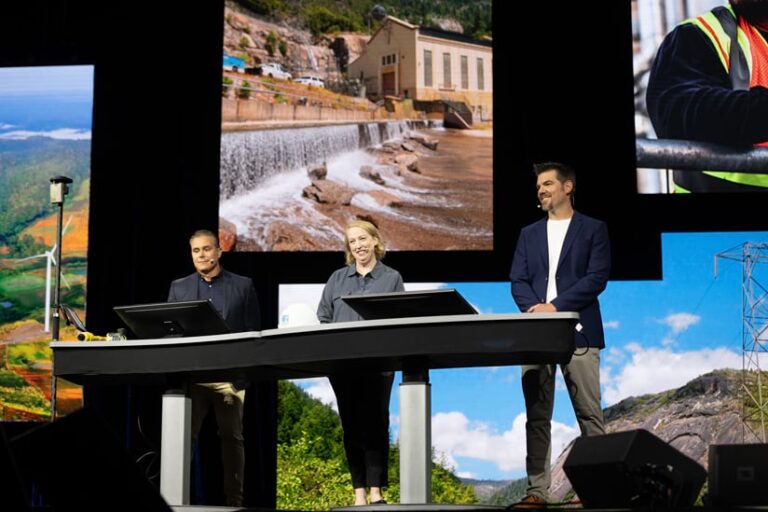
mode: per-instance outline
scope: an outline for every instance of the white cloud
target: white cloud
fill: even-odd
[[[677,345],[677,341],[673,338],[669,337],[663,337],[661,341],[661,345],[667,348]]]
[[[682,312],[683,313],[675,313],[669,315],[660,321],[663,325],[667,325],[670,328],[673,335],[677,335],[686,330],[691,326],[699,323],[701,319],[701,316],[695,314]]]
[[[323,403],[331,406],[334,410],[338,412],[338,407],[335,395],[329,380],[323,376],[322,378],[318,378],[295,380],[293,382],[300,386],[302,389],[312,397],[319,400]]]
[[[630,361],[614,376],[610,367],[604,368],[601,377],[603,385],[603,399],[607,404],[612,405],[627,397],[659,392],[679,387],[696,377],[716,369],[729,368],[740,368],[742,364],[741,356],[732,350],[723,347],[711,349],[703,349],[695,351],[674,352],[669,348],[642,348],[633,342],[624,347],[631,355]]]
[[[601,360],[609,364],[619,364],[626,359],[626,354],[620,349],[616,347],[612,346],[601,351]]]
[[[0,139],[15,140],[25,140],[34,137],[46,137],[54,139],[69,140],[91,140],[91,131],[68,128],[64,128],[50,131],[34,131],[20,130],[7,132],[0,135]]]
[[[6,130],[14,127],[15,125],[2,122],[0,122],[0,130]]]
[[[474,479],[475,477],[475,475],[471,472],[457,472],[456,474],[459,478]]]
[[[456,457],[476,459],[493,463],[503,472],[524,471],[526,450],[525,435],[525,414],[521,413],[513,420],[512,429],[500,433],[493,430],[487,423],[469,420],[462,412],[436,413],[432,419],[432,435],[433,445],[438,456],[444,456],[446,462],[457,470],[461,470]],[[552,460],[556,458],[573,438],[577,436],[579,431],[577,426],[570,426],[552,421]]]
[[[603,323],[604,330],[605,329],[619,329],[620,327],[620,321],[616,320],[610,320],[612,321],[607,321]]]

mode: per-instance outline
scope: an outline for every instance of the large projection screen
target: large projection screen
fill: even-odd
[[[357,219],[371,220],[384,233],[391,251],[493,251],[493,54],[490,28],[491,2],[466,1],[461,9],[477,13],[475,25],[441,28],[411,12],[379,13],[376,18],[353,12],[342,25],[321,26],[306,18],[309,30],[301,27],[304,14],[298,13],[299,21],[279,20],[231,1],[226,3],[222,65],[222,125],[220,167],[220,233],[226,251],[336,251],[342,249],[342,231],[347,222]]]
[[[45,420],[50,418],[52,354],[48,344],[51,339],[51,308],[57,266],[61,268],[61,303],[70,306],[84,319],[87,269],[92,115],[94,66],[41,66],[0,68],[0,420]],[[60,175],[73,179],[64,207],[62,253],[61,261],[57,261],[56,233],[57,209],[50,204],[49,178]],[[81,407],[82,393],[78,386],[59,380],[56,411],[64,414]],[[74,340],[77,332],[62,321],[59,339]]]

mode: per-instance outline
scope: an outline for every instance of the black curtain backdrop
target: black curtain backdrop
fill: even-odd
[[[112,306],[165,300],[170,281],[193,271],[187,246],[189,233],[200,228],[218,228],[218,173],[223,2],[175,3],[117,3],[92,0],[34,0],[0,5],[0,66],[95,64],[95,78],[87,325],[93,332],[106,332],[120,325]],[[614,261],[612,279],[660,279],[660,232],[765,229],[762,197],[716,194],[704,196],[636,196],[635,187],[630,2],[531,2],[513,5],[500,0],[494,3],[494,251],[485,252],[395,252],[386,258],[409,281],[505,281],[519,228],[539,218],[531,165],[534,161],[557,160],[570,163],[578,170],[577,209],[609,223]],[[222,261],[229,270],[252,277],[260,298],[265,329],[277,325],[277,288],[280,283],[323,282],[343,261],[339,253],[239,254],[226,254]],[[269,382],[252,389],[247,407],[248,440],[247,501],[253,505],[273,506],[275,478],[275,385]],[[89,390],[88,396],[125,434],[126,444],[139,443],[133,417],[146,401],[135,398],[144,392],[121,389]]]

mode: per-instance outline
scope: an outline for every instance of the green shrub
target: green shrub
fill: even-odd
[[[336,506],[351,505],[352,492],[351,477],[339,458],[321,458],[315,455],[315,444],[322,444],[322,437],[313,438],[299,437],[293,444],[278,444],[277,493],[277,507],[281,509],[302,510],[327,510]]]
[[[13,387],[13,388],[26,386],[26,381],[22,377],[11,371],[5,370],[0,370],[0,387]]]
[[[237,92],[238,98],[243,99],[249,99],[249,98],[251,94],[251,89],[250,91],[251,84],[246,80],[244,80],[241,85]]]
[[[315,5],[306,8],[304,15],[309,29],[314,36],[319,36],[326,33],[331,33],[343,31],[362,31],[364,27],[356,20],[355,15],[348,11],[334,12],[324,7]]]
[[[271,30],[266,37],[265,49],[266,49],[270,57],[274,56],[277,43],[277,35]]]
[[[228,97],[233,81],[230,77],[226,76],[223,76],[222,81],[222,96],[224,97]]]

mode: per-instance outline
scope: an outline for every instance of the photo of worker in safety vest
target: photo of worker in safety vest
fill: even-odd
[[[700,0],[666,5],[666,21],[674,14],[687,16],[664,37],[654,56],[646,60],[647,82],[644,100],[636,102],[646,109],[650,123],[635,122],[638,135],[638,167],[663,168],[670,170],[660,175],[658,182],[642,183],[642,173],[638,174],[639,191],[648,193],[751,192],[768,191],[768,0],[732,0],[728,2]],[[638,14],[634,32],[643,33],[642,25],[651,23],[649,17]],[[643,44],[642,39],[635,52],[636,80]],[[687,7],[701,8],[697,16],[685,11]],[[646,2],[637,0],[636,11]]]

